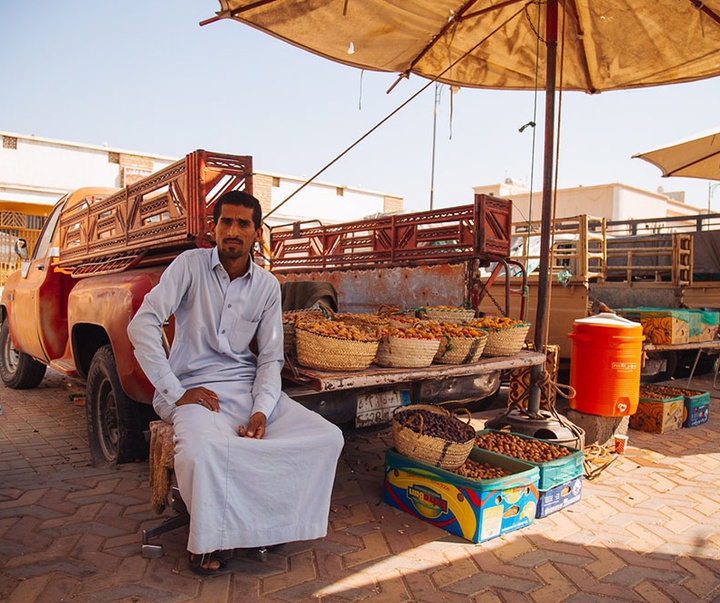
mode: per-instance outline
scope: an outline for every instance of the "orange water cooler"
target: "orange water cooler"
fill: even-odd
[[[611,313],[602,313],[591,317],[575,320],[573,324],[573,332],[567,335],[571,340],[570,384],[577,394],[570,401],[571,408],[583,413],[604,416],[622,416],[634,414],[638,405],[644,335],[641,325]]]

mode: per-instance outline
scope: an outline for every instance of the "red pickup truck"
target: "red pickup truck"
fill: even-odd
[[[48,366],[68,376],[78,376],[86,381],[86,411],[90,447],[94,464],[130,461],[148,455],[143,431],[154,414],[150,404],[154,390],[137,364],[127,334],[127,325],[149,290],[156,284],[163,270],[179,252],[197,246],[210,246],[209,228],[214,200],[226,191],[236,189],[252,190],[252,158],[197,150],[181,160],[123,189],[83,188],[64,195],[54,207],[30,256],[22,239],[15,247],[23,259],[21,269],[10,276],[3,289],[0,309],[2,320],[0,331],[0,377],[6,386],[19,389],[35,387],[41,382]],[[166,326],[168,346],[172,338],[172,322]]]
[[[66,194],[54,207],[30,257],[22,239],[15,247],[23,259],[21,270],[11,275],[4,287],[0,304],[0,377],[8,388],[33,388],[42,381],[47,367],[86,380],[86,418],[93,464],[123,463],[148,456],[143,432],[154,415],[151,404],[153,388],[137,364],[127,334],[127,324],[171,260],[187,248],[212,245],[209,235],[214,201],[227,190],[253,190],[252,158],[199,151],[122,190],[86,188]],[[380,304],[441,304],[477,303],[478,266],[509,247],[510,202],[481,196],[470,206],[330,226],[293,224],[268,230],[270,257],[266,265],[280,281],[323,280],[335,286],[342,311],[375,311]],[[289,395],[339,425],[354,421],[356,427],[386,421],[393,406],[408,402],[470,401],[486,398],[498,389],[502,370],[542,363],[544,355],[526,351],[514,358],[483,359],[475,365],[436,365],[420,369],[372,369],[347,374],[307,370],[287,358],[283,387]],[[168,350],[173,338],[172,317],[164,329]]]

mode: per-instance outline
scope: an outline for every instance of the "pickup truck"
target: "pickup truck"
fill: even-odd
[[[23,260],[20,269],[7,279],[0,302],[0,376],[5,386],[18,389],[37,387],[48,367],[86,382],[86,419],[93,464],[97,466],[147,458],[147,445],[143,433],[155,415],[151,405],[153,388],[135,360],[126,327],[144,298],[173,258],[186,249],[213,245],[209,233],[215,199],[228,190],[253,190],[252,158],[197,150],[173,164],[123,189],[85,188],[68,193],[53,207],[31,255],[22,239],[15,246]],[[478,266],[505,249],[510,202],[481,197],[472,205],[446,210],[390,217],[371,224],[354,223],[308,231],[298,224],[270,229],[271,256],[265,264],[282,282],[302,279],[330,281],[337,290],[344,311],[372,311],[380,304],[464,303],[477,296]],[[475,365],[429,367],[425,369],[372,369],[355,373],[323,373],[307,370],[288,359],[284,375],[284,389],[299,401],[337,423],[373,424],[388,419],[389,407],[410,401],[478,400],[497,391],[501,371],[543,362],[545,356],[525,351],[515,358],[485,359]],[[173,342],[173,318],[164,326],[167,350]],[[363,248],[363,241],[375,249],[374,255]]]

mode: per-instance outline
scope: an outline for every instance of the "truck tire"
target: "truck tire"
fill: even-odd
[[[47,367],[30,356],[15,349],[10,336],[7,320],[4,320],[0,329],[0,377],[5,385],[13,389],[31,389],[39,385],[44,377]]]
[[[97,350],[92,360],[86,383],[86,419],[92,463],[94,467],[100,467],[147,459],[148,455],[148,445],[142,434],[141,405],[127,396],[120,385],[114,354],[110,345],[105,345]]]

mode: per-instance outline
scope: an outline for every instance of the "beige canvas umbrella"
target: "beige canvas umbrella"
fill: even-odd
[[[718,127],[659,148],[634,155],[633,157],[642,159],[658,167],[662,172],[662,177],[669,177],[673,176],[698,178],[712,180],[720,180],[720,127]]]
[[[546,29],[556,23],[561,43],[562,66],[556,83],[561,89],[594,92],[641,87],[706,78],[720,74],[720,0],[565,0],[553,2],[532,0],[302,0],[219,0],[221,7],[216,18],[230,18],[332,60],[364,69],[407,74],[413,73],[452,85],[485,88],[527,90],[545,87],[549,40]],[[546,16],[556,10],[558,19]]]
[[[223,18],[233,19],[328,59],[363,69],[397,73],[400,79],[414,74],[455,86],[510,90],[545,89],[543,190],[541,220],[541,251],[535,333],[535,347],[541,350],[546,342],[550,280],[550,242],[552,215],[553,161],[557,88],[592,93],[691,81],[720,75],[720,0],[219,0],[221,10],[204,24]],[[530,409],[537,408],[537,398],[531,398]]]

